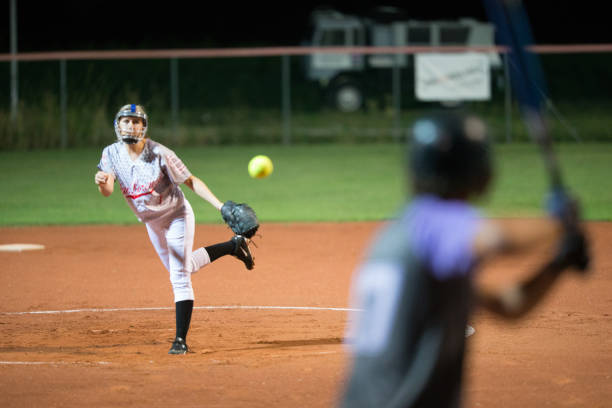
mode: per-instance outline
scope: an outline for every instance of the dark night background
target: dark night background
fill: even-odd
[[[55,1],[17,0],[18,18],[18,52],[77,50],[196,48],[244,47],[265,46],[298,46],[308,32],[308,18],[311,11],[324,4],[346,13],[365,14],[382,3],[372,2],[283,2],[277,6],[269,2],[163,2],[156,4],[152,2],[103,0],[75,1]],[[601,1],[563,1],[532,0],[524,2],[533,28],[535,43],[549,44],[612,43],[610,18]],[[482,21],[487,19],[481,0],[455,1],[418,1],[386,2],[385,5],[398,7],[409,19],[452,19],[460,17],[472,17]],[[0,16],[5,23],[0,34],[0,53],[10,53],[10,1],[4,0]]]

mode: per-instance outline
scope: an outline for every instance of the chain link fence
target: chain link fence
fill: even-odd
[[[310,54],[302,49],[293,48],[285,50],[251,50],[245,53],[227,50],[220,55],[186,56],[168,54],[160,56],[125,55],[108,58],[94,53],[80,57],[73,54],[40,56],[18,60],[18,100],[16,113],[11,106],[11,63],[8,55],[0,62],[0,77],[6,79],[0,90],[0,150],[90,147],[106,145],[115,138],[112,123],[117,108],[126,103],[144,104],[150,118],[150,137],[173,146],[262,143],[285,144],[312,143],[351,143],[400,141],[414,118],[429,110],[440,108],[441,103],[420,101],[415,98],[415,64],[409,63],[403,68],[380,68],[351,73],[344,81],[353,87],[340,87],[337,82],[322,83],[309,79],[307,68]],[[560,141],[612,141],[609,110],[609,91],[612,87],[612,52],[581,52],[544,53],[541,58],[547,77],[549,102],[547,106],[553,138]],[[525,142],[528,137],[509,89],[506,70],[502,67],[491,70],[491,100],[462,103],[468,108],[482,115],[490,124],[494,139],[500,142]],[[410,62],[414,55],[406,54]]]

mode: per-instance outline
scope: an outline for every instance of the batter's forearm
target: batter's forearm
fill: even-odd
[[[497,293],[491,293],[481,292],[477,294],[480,305],[484,307],[490,311],[510,319],[519,318],[530,312],[536,305],[540,303],[545,296],[550,290],[560,275],[562,270],[551,263],[544,266],[531,277],[522,283],[518,283]]]
[[[540,245],[547,246],[556,242],[562,235],[564,231],[561,223],[556,220],[548,218],[539,220],[539,222],[532,221],[528,226],[521,223],[510,222],[505,231],[506,235],[506,253],[518,252],[532,249]]]

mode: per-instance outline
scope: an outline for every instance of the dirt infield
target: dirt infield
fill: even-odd
[[[149,242],[143,225],[33,228],[0,228],[0,244],[31,243],[46,245],[44,251],[0,252],[2,283],[0,301],[0,407],[332,407],[343,382],[348,357],[342,344],[346,321],[350,278],[362,252],[379,223],[323,223],[319,224],[264,224],[254,249],[256,268],[249,272],[234,258],[224,257],[192,276],[197,300],[188,340],[193,352],[181,357],[166,354],[174,334],[174,313],[168,276]],[[592,223],[587,226],[593,240],[594,264],[590,279],[566,275],[551,295],[523,321],[507,322],[478,311],[471,323],[477,331],[468,340],[466,407],[610,407],[612,398],[612,261],[609,248],[612,237],[612,223]],[[501,260],[486,268],[481,275],[486,284],[497,285],[511,275],[538,264],[534,257]],[[228,229],[221,225],[197,225],[195,242],[203,246],[229,238]]]

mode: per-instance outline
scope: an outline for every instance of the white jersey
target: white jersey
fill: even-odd
[[[185,203],[185,197],[179,186],[191,176],[190,172],[174,152],[161,144],[146,138],[144,150],[136,160],[132,160],[123,142],[117,142],[104,148],[98,168],[103,171],[114,175],[128,204],[141,222],[147,222],[173,212],[183,210]]]

